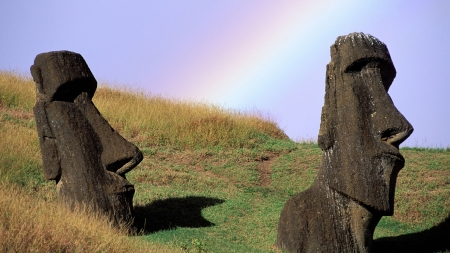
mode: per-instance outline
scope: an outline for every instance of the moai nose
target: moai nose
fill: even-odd
[[[412,126],[410,125],[404,129],[396,129],[394,128],[383,131],[380,135],[382,141],[384,141],[398,149],[400,144],[405,140],[412,134],[413,130]]]
[[[382,110],[379,110],[380,114],[379,121],[377,122],[380,127],[377,132],[378,137],[382,141],[393,146],[397,149],[399,149],[400,144],[404,141],[411,135],[413,131],[413,127],[406,119],[397,109],[390,99],[389,95],[386,92],[386,95],[389,99],[386,99]]]
[[[400,144],[410,136],[413,131],[413,127],[397,109],[388,93],[379,68],[378,67],[372,68],[364,68],[361,74],[362,82],[366,84],[368,95],[366,98],[370,103],[366,102],[371,113],[371,120],[375,137],[393,146],[398,149]]]

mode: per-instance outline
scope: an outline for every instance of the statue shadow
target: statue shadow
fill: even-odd
[[[210,227],[215,225],[215,224],[205,219],[201,213],[202,209],[211,206],[223,203],[224,200],[213,198],[197,196],[190,196],[182,198],[170,198],[162,200],[157,200],[143,206],[134,206],[134,212],[135,218],[134,223],[134,227],[139,234],[148,234],[160,231],[174,229],[178,227],[187,227],[191,228]]]
[[[445,251],[450,250],[450,214],[444,221],[437,225],[423,231],[415,233],[408,234],[392,237],[387,237],[376,239],[374,242],[374,246],[375,252],[422,252],[427,253]]]

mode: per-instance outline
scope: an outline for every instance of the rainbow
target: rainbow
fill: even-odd
[[[372,34],[373,28],[379,28],[383,25],[382,18],[373,18],[368,15],[376,3],[368,1],[308,1],[293,0],[289,1],[246,1],[241,4],[229,4],[234,8],[240,6],[238,10],[221,6],[224,10],[223,16],[215,17],[212,22],[197,26],[196,30],[190,40],[190,45],[184,45],[184,50],[173,56],[169,73],[161,72],[161,80],[148,80],[152,85],[170,87],[166,92],[169,96],[210,102],[230,108],[242,109],[257,108],[274,116],[281,126],[291,138],[313,136],[317,133],[320,119],[320,109],[323,103],[325,66],[329,61],[329,47],[338,36],[358,31]],[[379,15],[380,10],[389,9],[388,1],[377,3],[375,15]],[[313,118],[317,120],[309,123],[302,122],[301,118]],[[291,117],[298,111],[303,111],[298,113],[299,117]],[[303,132],[299,132],[299,128],[306,128]],[[389,15],[386,10],[383,15]]]

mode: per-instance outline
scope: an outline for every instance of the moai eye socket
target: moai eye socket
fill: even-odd
[[[346,68],[345,73],[351,73],[360,72],[362,69],[367,68],[378,68],[379,66],[379,60],[374,58],[363,58],[356,61],[355,61]]]
[[[350,74],[358,73],[365,69],[371,69],[378,68],[380,72],[383,84],[385,88],[386,92],[387,92],[394,79],[396,75],[396,71],[392,64],[382,59],[376,58],[363,58],[355,61],[351,64],[345,69],[345,73],[352,73]]]
[[[90,80],[82,79],[78,79],[80,80],[76,80],[68,82],[59,86],[53,95],[52,101],[60,101],[73,102],[81,93],[86,92],[87,92],[91,99],[92,97],[95,92],[96,88],[97,87],[88,81]]]

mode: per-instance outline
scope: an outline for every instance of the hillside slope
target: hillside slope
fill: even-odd
[[[278,252],[274,247],[278,218],[285,201],[291,196],[309,187],[314,180],[320,162],[321,150],[313,143],[297,143],[290,141],[274,122],[257,113],[233,112],[216,106],[199,103],[178,101],[122,90],[116,90],[101,86],[94,96],[94,102],[100,111],[116,130],[140,147],[144,154],[144,161],[126,176],[136,187],[135,201],[136,223],[143,235],[128,238],[123,235],[108,235],[108,230],[78,228],[79,224],[70,219],[61,227],[59,239],[43,228],[49,221],[42,217],[55,216],[51,210],[58,209],[54,183],[42,178],[40,153],[32,110],[34,103],[34,84],[31,79],[20,74],[2,71],[0,75],[0,173],[1,191],[18,200],[17,204],[0,202],[0,215],[0,224],[16,224],[0,226],[0,251],[20,245],[18,234],[33,238],[37,236],[43,240],[31,240],[26,251],[44,252],[57,240],[71,237],[73,230],[91,243],[105,246],[92,251],[122,252],[121,248],[105,238],[113,236],[122,238],[119,244],[138,249],[152,247],[155,252]],[[402,152],[406,160],[405,168],[400,172],[397,183],[395,216],[383,218],[375,231],[376,247],[383,252],[406,249],[422,249],[426,252],[440,251],[450,247],[449,219],[450,209],[450,149],[433,149],[403,148]],[[67,252],[80,251],[80,246],[74,238],[73,242],[61,241],[59,250]],[[34,215],[18,216],[33,206],[42,219],[33,219]],[[33,224],[34,232],[19,224]],[[18,221],[7,217],[22,217]],[[51,222],[57,224],[63,221]]]

